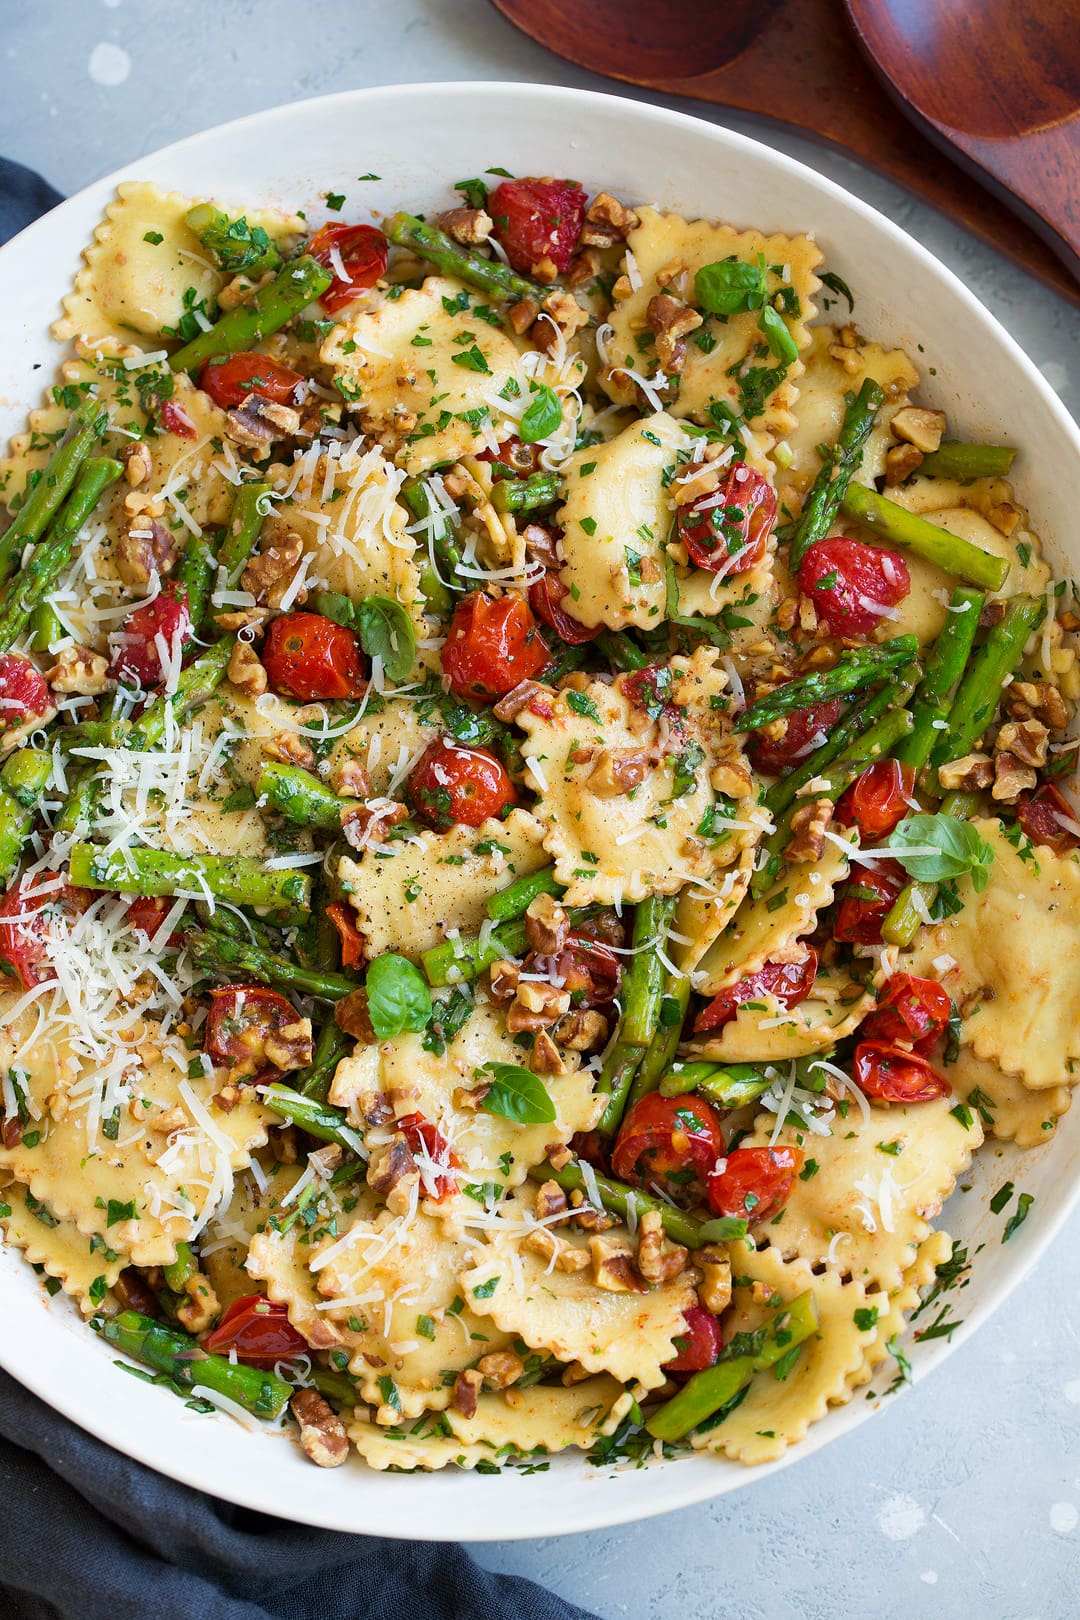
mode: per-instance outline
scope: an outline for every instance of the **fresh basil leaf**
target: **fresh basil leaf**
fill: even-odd
[[[766,337],[775,356],[783,362],[792,363],[798,359],[798,349],[785,322],[777,311],[767,304],[760,311],[758,323],[761,330]]]
[[[704,1241],[711,1243],[727,1243],[734,1242],[746,1237],[748,1230],[748,1222],[745,1218],[722,1216],[703,1223],[700,1234]]]
[[[417,967],[400,955],[388,953],[375,959],[369,967],[366,980],[369,1019],[377,1039],[381,1041],[407,1031],[417,1033],[425,1029],[432,1016],[433,1008],[430,992],[423,976]]]
[[[484,1110],[520,1124],[552,1123],[556,1117],[555,1106],[540,1078],[527,1069],[512,1064],[492,1062],[485,1065],[480,1072],[490,1085],[481,1105]]]
[[[523,443],[534,443],[548,437],[558,429],[562,421],[562,403],[557,393],[545,384],[534,387],[531,402],[521,417],[518,427],[518,436]]]
[[[392,681],[398,682],[406,679],[412,670],[416,653],[415,630],[406,610],[397,600],[375,594],[362,602],[356,611],[356,623],[363,651],[371,658],[380,657],[386,673]]]
[[[356,613],[352,602],[349,597],[341,593],[328,591],[320,591],[315,595],[312,605],[315,612],[347,628],[354,628]]]
[[[976,892],[981,892],[988,882],[990,867],[994,857],[992,848],[982,840],[972,823],[942,814],[919,813],[905,818],[890,835],[886,845],[912,878],[921,882],[943,882],[969,874]]]
[[[762,254],[756,264],[747,264],[734,257],[702,267],[695,275],[695,293],[698,306],[706,312],[725,316],[760,308],[766,303],[768,292],[765,262]]]
[[[835,294],[842,297],[847,301],[849,312],[853,312],[854,306],[854,299],[850,289],[845,281],[836,272],[823,272],[820,277],[821,282]]]

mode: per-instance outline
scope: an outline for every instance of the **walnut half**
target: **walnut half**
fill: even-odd
[[[340,1466],[347,1459],[349,1444],[344,1424],[325,1399],[314,1389],[298,1390],[291,1398],[290,1407],[300,1427],[300,1440],[302,1448],[309,1459],[319,1467],[328,1468]]]

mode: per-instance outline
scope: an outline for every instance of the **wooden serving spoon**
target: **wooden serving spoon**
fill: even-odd
[[[588,70],[647,87],[749,112],[830,142],[866,162],[931,203],[1079,306],[1080,285],[1030,226],[961,169],[943,159],[940,151],[897,110],[892,97],[914,93],[891,88],[886,94],[865,59],[843,9],[832,0],[725,0],[724,9],[703,7],[698,0],[492,0],[498,10],[537,42]],[[1031,30],[1032,42],[1023,53],[1026,99],[1034,105],[1046,37],[1038,24],[1020,16],[1017,0],[891,0],[906,18],[898,43],[886,46],[890,69],[914,50],[907,35],[920,42],[918,61],[936,96],[922,116],[942,144],[957,138],[939,116],[945,110],[958,117],[960,98],[952,105],[953,58],[963,58],[963,32],[959,33],[935,85],[934,45],[924,45],[918,15],[1007,16],[1010,3],[1018,10],[1013,33]],[[972,53],[962,85],[978,91],[981,109],[975,123],[961,119],[979,149],[965,155],[981,172],[995,163],[1004,111],[987,112],[988,82],[1003,82],[1005,72],[973,67]],[[1080,91],[1073,94],[1069,119],[1070,77],[1046,72],[1053,85],[1039,105],[1057,114],[1051,130],[1064,129],[1077,140]],[[1032,152],[1025,194],[1030,208],[1040,196],[1039,160]],[[1039,0],[1030,10],[1040,12],[1076,11],[1076,0]],[[1075,62],[1080,49],[1080,21],[1073,21],[1074,37],[1061,45],[1061,59]],[[876,14],[887,10],[889,0],[849,0],[853,11]],[[1013,63],[1008,48],[981,50],[977,59]],[[1028,112],[1024,127],[1035,131],[1015,141],[1041,140],[1045,131]],[[1045,230],[1059,231],[1047,199],[1041,217]],[[1078,184],[1074,156],[1072,172],[1062,175],[1062,192]],[[1011,180],[1002,175],[1013,205],[1017,203]]]

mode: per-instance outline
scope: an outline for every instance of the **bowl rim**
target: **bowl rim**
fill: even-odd
[[[1080,460],[1080,428],[1016,339],[953,271],[900,226],[845,187],[767,143],[693,114],[623,95],[551,84],[494,79],[415,82],[352,89],[275,105],[201,130],[121,165],[77,191],[0,247],[0,263],[26,251],[95,198],[103,205],[120,182],[153,178],[154,164],[179,159],[265,125],[272,138],[275,125],[291,116],[326,116],[344,107],[371,107],[412,97],[467,101],[509,95],[557,110],[596,105],[639,127],[666,126],[711,141],[734,155],[748,154],[847,208],[878,237],[893,240],[918,261],[920,273],[944,286],[1037,393]],[[424,1523],[425,1539],[487,1541],[512,1540],[605,1529],[675,1511],[760,1482],[852,1432],[881,1408],[881,1398],[872,1404],[852,1400],[772,1463],[752,1469],[699,1472],[689,1458],[657,1463],[631,1477],[640,1480],[678,1466],[686,1481],[652,1499],[646,1489],[599,1489],[605,1482],[628,1484],[628,1476],[596,1467],[595,1509],[588,1511],[575,1494],[572,1506],[560,1509],[557,1495],[539,1511],[543,1522],[475,1523]],[[0,1337],[0,1365],[55,1410],[122,1453],[182,1483],[268,1515],[282,1517],[278,1499],[253,1471],[226,1481],[208,1477],[207,1466],[197,1464],[198,1447],[187,1447],[183,1456],[165,1458],[134,1422],[135,1407],[119,1401],[104,1411],[82,1398],[77,1380],[57,1379],[51,1357],[34,1358],[33,1346],[6,1334]],[[969,1339],[1030,1273],[1080,1202],[1079,1178],[1028,1238],[1022,1263],[991,1285],[987,1298],[975,1304],[950,1338],[937,1340],[918,1370],[918,1381]],[[292,1522],[356,1532],[356,1524],[328,1509],[323,1499],[289,1503]],[[392,1516],[364,1526],[364,1532],[411,1539],[413,1531],[402,1522],[413,1503],[389,1490]],[[372,1483],[419,1478],[370,1473]],[[0,1267],[0,1300],[9,1290]]]

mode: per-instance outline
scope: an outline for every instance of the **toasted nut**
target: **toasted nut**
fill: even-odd
[[[995,777],[991,797],[997,802],[1014,803],[1022,792],[1034,789],[1037,781],[1036,772],[1011,753],[1003,752],[995,755],[994,764]]]
[[[290,732],[282,732],[267,740],[262,747],[262,753],[265,758],[281,763],[297,765],[306,770],[312,769],[315,764],[314,752],[301,736]]]
[[[512,328],[517,335],[523,336],[535,322],[539,313],[539,305],[534,299],[522,299],[509,306],[507,313]]]
[[[492,997],[501,1004],[512,1000],[517,991],[521,970],[519,963],[503,960],[493,963],[490,971],[490,984]]]
[[[751,796],[754,791],[753,780],[749,769],[734,761],[723,761],[715,765],[710,773],[710,782],[717,793],[732,799],[741,800]]]
[[[484,1380],[484,1375],[477,1369],[468,1369],[458,1374],[453,1387],[452,1406],[462,1417],[469,1418],[475,1416],[478,1405],[478,1396]]]
[[[347,1458],[349,1446],[346,1430],[342,1420],[316,1390],[309,1388],[296,1391],[290,1399],[290,1407],[300,1427],[300,1441],[302,1448],[311,1461],[321,1468],[332,1468],[341,1465]]]
[[[341,796],[355,797],[359,799],[365,799],[372,795],[372,785],[366,767],[359,757],[351,754],[345,754],[335,761],[330,771],[329,782],[332,791]]]
[[[664,1232],[662,1214],[657,1210],[650,1210],[642,1213],[639,1219],[637,1268],[642,1278],[649,1283],[658,1284],[671,1280],[685,1269],[688,1252],[685,1247],[667,1243]]]
[[[565,946],[570,930],[569,918],[565,910],[551,894],[540,894],[530,902],[525,915],[525,931],[530,944],[537,953],[548,956],[556,955]]]
[[[531,266],[531,275],[533,279],[546,285],[554,282],[558,275],[558,268],[551,256],[545,255]]]
[[[529,981],[520,982],[507,1014],[507,1028],[510,1033],[534,1032],[545,1029],[556,1022],[570,1007],[570,994],[548,983]]]
[[[484,209],[461,207],[445,211],[438,218],[438,226],[454,240],[463,245],[478,245],[488,241],[495,223]]]
[[[300,428],[301,420],[300,413],[289,405],[279,404],[253,393],[247,396],[240,406],[226,412],[226,430],[229,438],[244,446],[261,450],[268,448],[275,440],[295,436]]]
[[[392,827],[407,819],[408,808],[399,801],[379,797],[369,802],[343,808],[341,814],[343,836],[352,848],[361,851],[371,844],[381,842]]]
[[[576,1052],[589,1052],[600,1049],[606,1041],[609,1033],[609,1022],[603,1014],[593,1009],[573,1009],[560,1019],[553,1032],[556,1039],[560,1045]]]
[[[482,1082],[471,1086],[460,1086],[455,1088],[452,1094],[452,1099],[455,1107],[466,1111],[475,1112],[480,1108],[490,1089],[490,1083]]]
[[[216,1294],[208,1278],[201,1271],[188,1278],[184,1285],[187,1299],[176,1308],[177,1321],[190,1333],[199,1334],[205,1331],[220,1313],[221,1308]]]
[[[546,1144],[546,1159],[553,1169],[557,1171],[566,1167],[573,1160],[573,1154],[564,1142]]]
[[[701,1269],[703,1276],[698,1288],[698,1296],[702,1305],[714,1315],[721,1315],[731,1303],[732,1291],[732,1276],[730,1259],[726,1255],[716,1259],[702,1259],[700,1250],[695,1256],[695,1262]]]
[[[346,1034],[367,1044],[375,1044],[375,1036],[368,1011],[367,992],[365,988],[359,988],[344,997],[335,1004],[334,1015],[336,1026]]]
[[[809,863],[819,860],[824,852],[826,840],[826,831],[833,817],[834,806],[831,800],[822,798],[802,805],[794,811],[791,821],[792,838],[786,853],[786,859],[791,863]]]
[[[306,1067],[311,1061],[313,1051],[312,1028],[311,1020],[307,1018],[298,1019],[268,1034],[264,1042],[264,1054],[279,1070],[286,1071]]]
[[[541,1184],[537,1190],[535,1202],[535,1213],[538,1220],[543,1220],[568,1212],[568,1201],[564,1190],[552,1179]]]
[[[1002,725],[994,744],[995,753],[1010,752],[1022,763],[1032,767],[1042,767],[1046,762],[1048,750],[1049,730],[1042,722],[1032,719],[1007,722]]]
[[[95,696],[107,690],[113,683],[108,674],[108,660],[102,655],[84,646],[75,646],[64,649],[58,656],[56,664],[45,672],[45,678],[54,692],[79,694]]]
[[[294,531],[288,531],[279,538],[263,544],[262,549],[250,559],[241,576],[241,586],[255,597],[257,603],[265,604],[276,610],[292,580],[303,555],[303,540]]]
[[[574,1361],[566,1366],[561,1375],[560,1381],[564,1387],[572,1387],[587,1380],[594,1375],[580,1361]]]
[[[649,749],[620,748],[611,750],[602,750],[588,777],[588,788],[593,795],[601,799],[626,795],[642,783],[653,763],[653,752]]]
[[[565,1074],[568,1070],[568,1066],[551,1036],[544,1029],[535,1034],[534,1043],[529,1055],[529,1068],[533,1074],[555,1076]]]
[[[493,706],[493,712],[496,718],[505,721],[511,721],[526,707],[531,705],[536,698],[550,705],[550,694],[547,688],[532,680],[523,680]]]
[[[299,1154],[296,1127],[283,1124],[269,1128],[269,1145],[277,1164],[290,1165],[298,1162]]]
[[[165,525],[140,512],[130,519],[115,542],[113,556],[119,576],[127,585],[146,586],[153,576],[166,574],[174,567],[178,554],[176,538]]]
[[[895,437],[912,445],[924,454],[934,453],[940,446],[946,423],[944,412],[913,406],[907,406],[898,411],[891,420],[891,431]]]
[[[130,443],[120,451],[120,458],[124,465],[126,482],[134,489],[149,479],[152,473],[152,460],[149,447],[145,441],[139,440]]]
[[[601,227],[614,233],[616,239],[625,238],[627,234],[639,225],[639,216],[609,193],[602,191],[592,201],[587,210],[586,219],[590,225]],[[583,231],[582,240],[586,239]]]
[[[685,362],[687,334],[702,325],[702,315],[668,293],[657,293],[649,301],[646,312],[647,325],[654,335],[657,361],[665,374],[671,375],[682,371]]]
[[[568,291],[557,289],[546,296],[542,302],[541,314],[535,326],[541,327],[547,324],[544,317],[553,322],[559,333],[568,337],[573,335],[579,330],[588,325],[589,318],[588,313]]]
[[[484,1355],[477,1363],[476,1371],[481,1374],[485,1384],[489,1387],[498,1390],[504,1389],[515,1383],[524,1374],[525,1366],[522,1357],[510,1350],[501,1350]]]
[[[265,669],[252,647],[247,642],[237,641],[232,649],[227,667],[227,675],[232,684],[248,696],[254,697],[266,692],[268,685],[268,677]]]
[[[911,444],[903,444],[890,449],[885,456],[885,481],[887,486],[895,486],[905,481],[923,463],[923,452]]]
[[[603,1235],[590,1238],[588,1246],[591,1259],[594,1285],[606,1291],[620,1293],[646,1291],[637,1273],[633,1247],[624,1236]]]
[[[403,1133],[396,1132],[389,1143],[373,1148],[368,1162],[366,1176],[368,1185],[375,1194],[382,1198],[391,1214],[404,1215],[410,1210],[414,1190],[419,1186],[420,1173]]]
[[[956,760],[948,762],[939,767],[938,775],[941,787],[947,791],[974,791],[988,788],[994,780],[994,765],[989,755],[982,753],[971,753]]]
[[[1052,731],[1067,728],[1071,718],[1071,708],[1057,687],[1050,682],[1044,680],[1036,682],[1015,681],[1005,690],[1005,704],[1010,714],[1016,718],[1025,719],[1033,718],[1039,720]]]

